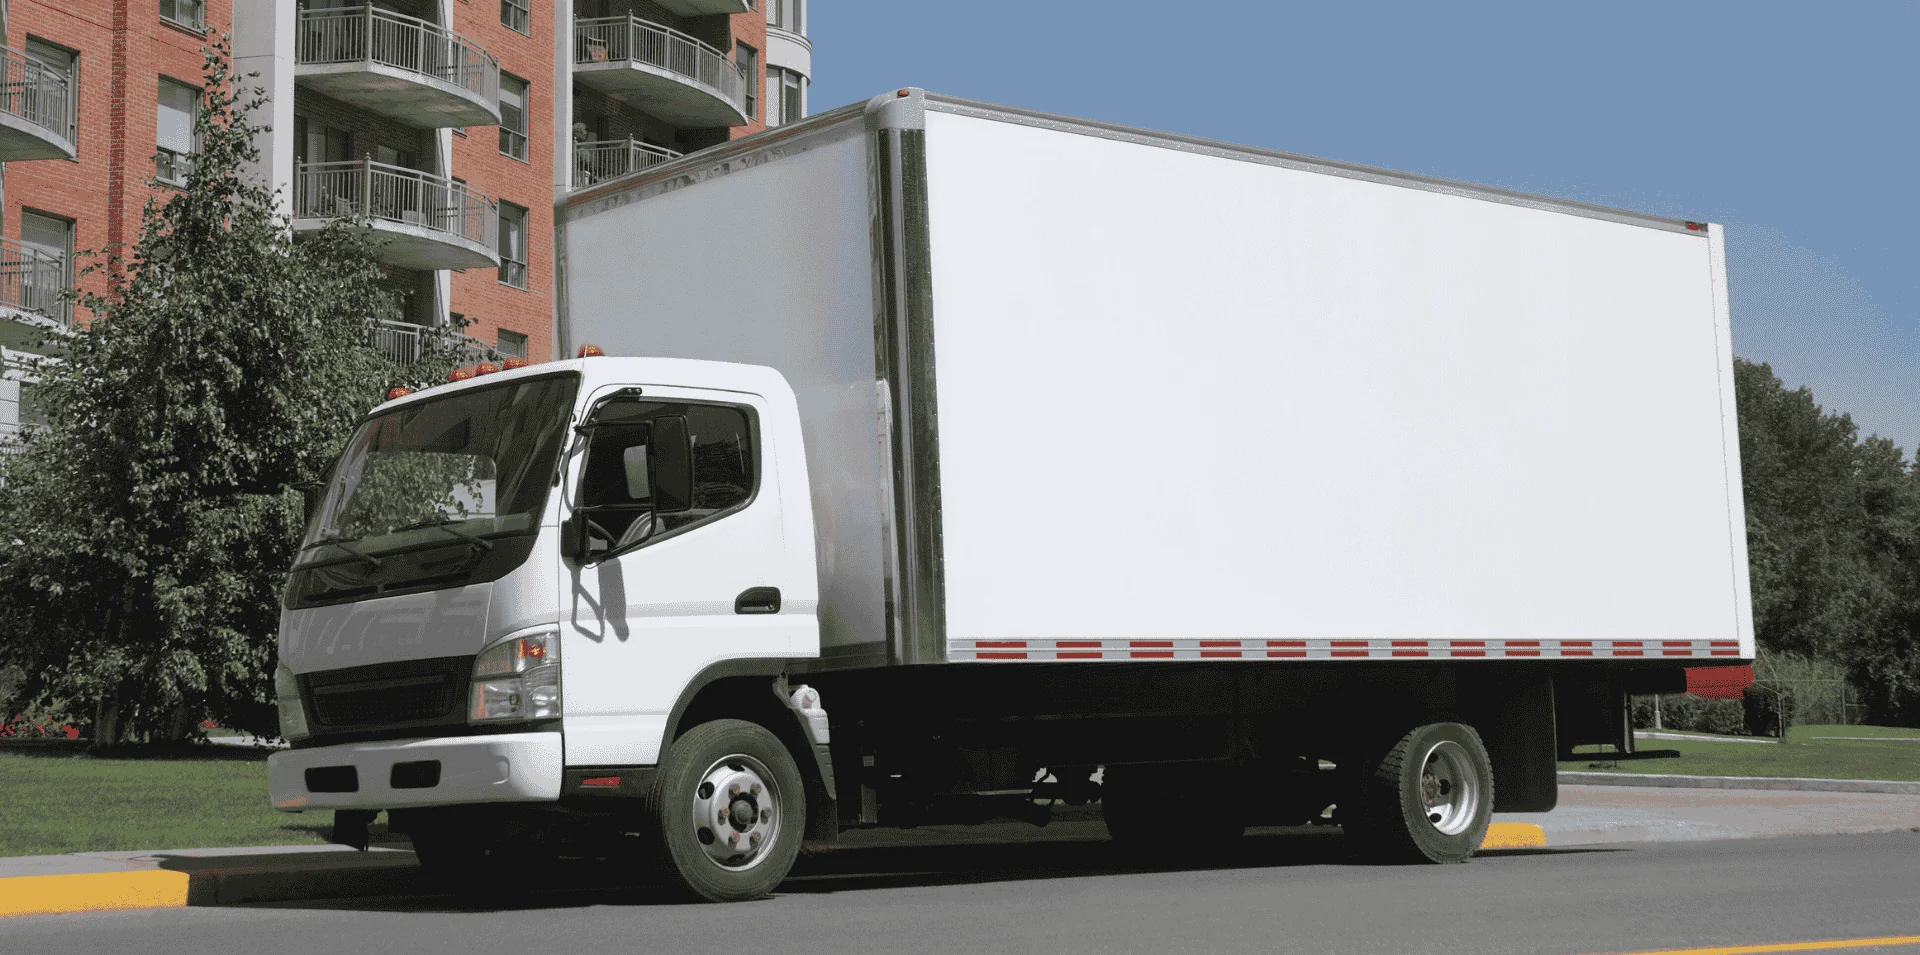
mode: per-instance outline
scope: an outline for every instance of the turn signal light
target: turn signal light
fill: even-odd
[[[474,367],[473,374],[476,376],[495,373],[499,371],[499,367],[489,362],[483,362]]]
[[[525,367],[530,364],[527,359],[515,357],[508,357],[503,360],[502,365],[502,370],[512,370]]]
[[[605,355],[604,351],[600,346],[593,344],[583,344],[579,348],[576,356],[580,358],[593,357],[600,357]]]
[[[473,373],[469,370],[465,368],[456,368],[449,373],[448,382],[456,382],[468,380],[473,377]]]
[[[394,400],[412,394],[413,390],[409,388],[396,386],[389,389],[386,394],[387,400]]]

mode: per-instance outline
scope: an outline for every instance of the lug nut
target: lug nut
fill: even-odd
[[[762,833],[755,831],[750,836],[750,844],[757,847],[761,842],[763,838]]]
[[[718,810],[718,818],[723,821],[729,819],[729,810],[726,808],[722,808]]]
[[[756,782],[751,785],[750,790],[751,794],[757,796],[762,791],[762,785]]]

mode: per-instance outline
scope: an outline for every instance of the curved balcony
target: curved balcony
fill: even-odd
[[[682,32],[630,16],[575,20],[575,80],[674,124],[686,127],[727,127],[745,125],[747,84],[741,67],[719,50]]]
[[[479,46],[430,22],[369,6],[307,9],[300,13],[296,35],[295,80],[301,86],[414,127],[429,129],[499,124],[499,62]]]
[[[574,166],[571,183],[576,189],[635,172],[679,158],[682,153],[629,139],[613,141],[599,141],[576,143],[573,148]]]
[[[23,54],[10,48],[0,47],[0,162],[58,158],[73,159],[76,155],[74,139],[75,107],[70,78],[63,73],[27,59]]]
[[[374,257],[388,265],[423,271],[498,267],[498,205],[454,180],[418,171],[365,160],[356,162],[310,163],[297,167],[294,178],[294,231],[315,231],[336,219],[358,219],[384,241]]]
[[[49,339],[73,331],[73,303],[62,295],[67,285],[67,267],[63,256],[52,255],[10,239],[0,238],[0,320],[0,347],[31,348]]]

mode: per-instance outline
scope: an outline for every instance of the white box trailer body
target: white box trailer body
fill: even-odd
[[[575,192],[558,209],[559,351],[591,344],[605,352],[433,387],[375,407],[321,484],[284,598],[276,682],[290,749],[269,760],[271,799],[283,810],[335,809],[338,840],[360,844],[381,809],[439,873],[504,886],[529,851],[607,854],[636,832],[682,887],[705,899],[751,898],[777,887],[807,832],[1046,816],[1044,801],[1098,802],[1117,840],[1224,848],[1248,826],[1332,822],[1381,857],[1459,861],[1478,849],[1491,811],[1546,811],[1556,803],[1556,761],[1591,743],[1633,759],[1630,695],[1686,690],[1694,676],[1753,656],[1720,228],[902,91]]]
[[[559,337],[625,353],[737,361],[779,368],[800,396],[818,531],[823,655],[828,664],[1160,659],[1751,659],[1753,649],[1720,228],[912,93],[745,140],[709,159],[587,190],[570,200],[559,232],[566,273]]]

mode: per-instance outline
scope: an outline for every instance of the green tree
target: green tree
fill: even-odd
[[[0,662],[25,674],[15,699],[84,720],[95,745],[190,736],[203,718],[272,734],[271,692],[278,599],[303,521],[295,485],[322,472],[360,416],[392,385],[441,380],[459,355],[453,334],[432,342],[426,361],[405,367],[386,362],[370,347],[372,322],[397,311],[363,229],[341,224],[295,241],[271,194],[247,172],[258,159],[252,115],[265,97],[231,74],[225,39],[207,51],[195,161],[184,188],[164,191],[144,207],[142,231],[132,249],[93,254],[87,272],[107,277],[108,292],[78,296],[93,319],[58,362],[45,365],[39,394],[49,425],[6,465],[0,489]]]
[[[1807,388],[1788,390],[1767,364],[1736,360],[1736,386],[1756,635],[1764,650],[1844,663],[1877,719],[1920,720],[1920,588],[1915,585],[1915,561],[1920,558],[1920,473],[1889,440],[1872,436],[1862,441],[1849,415],[1822,410]]]

